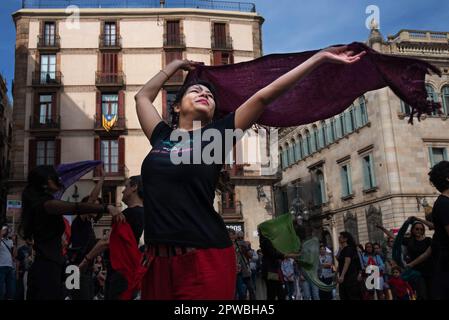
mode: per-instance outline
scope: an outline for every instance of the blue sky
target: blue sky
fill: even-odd
[[[365,41],[369,33],[365,26],[365,22],[369,14],[364,13],[369,5],[375,5],[379,8],[380,20],[380,29],[385,38],[388,34],[394,34],[401,29],[417,29],[441,31],[449,31],[449,1],[435,0],[373,0],[369,1],[365,0],[255,0],[250,2],[256,3],[257,12],[265,18],[262,33],[264,54],[279,52],[295,52],[322,48],[334,44],[349,43],[353,41]],[[0,72],[6,77],[9,89],[13,77],[14,69],[14,54],[15,30],[11,14],[21,6],[21,0],[0,0]]]

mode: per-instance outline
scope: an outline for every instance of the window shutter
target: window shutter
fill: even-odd
[[[340,169],[341,177],[341,189],[342,187],[341,193],[342,197],[344,197],[348,195],[348,190],[347,186],[348,186],[347,180],[347,176],[343,165]]]
[[[124,173],[125,159],[125,139],[124,137],[120,137],[118,142],[119,152],[119,172]]]
[[[431,167],[435,166],[434,165],[434,160],[432,147],[428,147],[429,154],[430,166]]]
[[[444,161],[448,161],[448,155],[447,148],[444,148],[443,151],[443,157]]]
[[[368,164],[366,160],[367,160],[366,157],[363,157],[362,159],[363,165],[362,163],[363,170],[364,188],[364,190],[366,190],[370,188],[370,180],[369,163]]]
[[[375,172],[373,156],[374,155],[370,154],[369,157],[371,173],[372,185],[371,187],[375,187],[377,185]]]
[[[56,167],[57,166],[61,163],[61,140],[62,139],[58,138],[56,139],[55,140],[55,157],[54,161]]]
[[[36,140],[34,139],[30,139],[29,142],[29,163],[28,167],[30,172],[36,165],[36,155],[37,149],[36,151],[37,145]]]
[[[219,51],[214,51],[213,56],[213,65],[222,65],[222,53]]]
[[[120,90],[118,96],[118,108],[119,126],[122,121],[124,125],[125,111],[125,92],[124,90]]]
[[[102,116],[102,100],[101,93],[102,92],[98,91],[96,93],[96,126],[101,126],[102,120],[101,122]]]
[[[348,174],[347,172],[348,186],[348,195],[352,194],[353,193],[352,188],[352,179],[351,166],[349,165],[347,166],[347,170]]]

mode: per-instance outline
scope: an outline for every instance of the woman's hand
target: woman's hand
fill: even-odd
[[[183,60],[176,60],[172,62],[172,63],[176,64],[177,68],[186,71],[193,71],[196,67],[200,65],[204,65],[204,63],[202,62],[198,62],[190,60],[185,59]]]
[[[366,54],[366,50],[356,54],[351,50],[349,50],[347,46],[340,46],[338,47],[330,47],[322,50],[317,53],[318,57],[320,57],[325,62],[329,62],[339,64],[352,64],[357,62]]]
[[[343,283],[344,281],[344,276],[340,276],[342,275],[338,276],[337,281],[339,284]]]
[[[121,222],[125,221],[125,217],[121,212],[119,209],[114,206],[110,205],[108,205],[108,212],[111,214],[113,222]]]

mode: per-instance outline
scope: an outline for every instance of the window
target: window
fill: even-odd
[[[429,155],[431,166],[432,167],[442,161],[448,161],[448,157],[447,150],[446,148],[438,147],[429,147]]]
[[[55,46],[56,32],[55,33],[56,27],[55,22],[45,22],[44,27],[44,45],[47,46]]]
[[[368,123],[368,115],[367,111],[365,98],[363,96],[359,98],[359,108],[361,116],[362,125],[364,125]]]
[[[170,124],[173,121],[172,116],[172,109],[171,109],[176,98],[177,92],[177,90],[166,90],[165,93],[165,107],[163,111],[163,116],[164,120]]]
[[[291,165],[291,164],[295,163],[295,157],[293,147],[294,149],[294,141],[290,142],[290,143],[288,147],[288,153],[289,165]]]
[[[40,75],[41,83],[48,83],[56,79],[56,55],[52,54],[43,54],[42,56],[41,54],[40,65]]]
[[[321,170],[317,170],[315,178],[316,178],[315,189],[314,201],[315,205],[321,205],[325,203],[326,201],[326,194],[324,176],[323,172]]]
[[[102,71],[104,74],[109,75],[113,74],[113,75],[117,74],[118,70],[118,57],[117,53],[102,53]]]
[[[426,84],[427,98],[427,99],[432,101],[434,102],[438,102],[438,97],[436,92],[432,85],[428,84]],[[438,111],[436,110],[431,113],[435,116],[438,115]]]
[[[37,166],[42,165],[54,165],[55,163],[55,141],[53,140],[50,140],[46,141],[37,141],[36,146],[37,147],[36,151],[36,164]]]
[[[224,210],[228,209],[235,209],[235,192],[234,187],[231,187],[232,190],[230,191],[222,192],[221,196],[222,200],[222,207]]]
[[[311,138],[310,134],[308,130],[306,130],[305,134],[304,149],[304,153],[306,157],[312,153],[311,148]]]
[[[337,139],[343,137],[344,133],[343,132],[344,125],[343,127],[343,115],[339,115],[341,116],[337,116],[336,120],[335,118],[336,137]]]
[[[299,159],[300,158],[298,152],[298,145],[297,143],[293,138],[290,143],[291,143],[293,151],[293,156],[294,162],[297,162]]]
[[[323,121],[322,120],[319,130],[319,137],[318,144],[320,149],[324,148],[328,143],[326,134],[327,132],[327,124]]]
[[[443,87],[442,92],[442,99],[443,111],[445,114],[449,114],[449,86],[447,85]]]
[[[181,43],[180,30],[180,21],[167,21],[166,24],[166,37],[167,35],[166,41],[167,45],[171,46],[176,45],[180,45]]]
[[[116,186],[103,186],[102,191],[102,199],[105,204],[117,205],[116,204]]]
[[[305,157],[304,153],[303,138],[300,134],[298,137],[298,142],[299,146],[298,149],[299,149],[298,151],[300,155],[299,159],[301,160]]]
[[[401,112],[408,116],[409,115],[411,114],[411,106],[407,104],[403,101],[401,99]]]
[[[118,173],[119,171],[119,155],[118,140],[102,140],[101,143],[101,160],[103,160],[105,173]]]
[[[350,195],[352,195],[353,191],[352,190],[352,186],[351,169],[349,164],[346,164],[341,166],[341,181],[342,193],[342,197],[346,197]]]
[[[354,110],[352,106],[349,110],[344,113],[345,130],[344,128],[345,134],[347,134],[352,133],[354,130]]]
[[[327,128],[327,135],[328,141],[329,143],[333,143],[335,140],[335,118],[331,119],[329,126]]]
[[[373,157],[372,154],[371,154],[364,156],[362,159],[363,172],[364,178],[364,190],[368,190],[373,188],[376,187],[376,183],[374,169]]]
[[[315,125],[313,128],[312,134],[310,136],[310,153],[312,154],[317,151],[317,143],[318,131]]]
[[[226,48],[226,24],[224,23],[214,23],[213,27],[214,43],[215,47],[218,48]]]
[[[106,116],[107,115],[118,115],[118,94],[102,94],[102,114]]]
[[[295,142],[295,157],[297,161],[301,160],[302,158],[302,149],[301,136],[298,136]]]
[[[282,168],[284,169],[288,167],[288,162],[287,151],[285,148],[280,150],[282,151],[280,152],[281,156],[281,160]]]
[[[104,42],[105,46],[115,46],[117,42],[117,27],[115,22],[105,22],[104,29]]]
[[[53,98],[52,100],[53,95],[40,95],[39,98],[39,124],[45,125],[52,121],[52,104]]]

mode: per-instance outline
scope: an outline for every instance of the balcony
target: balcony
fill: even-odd
[[[120,50],[122,47],[122,40],[121,36],[113,36],[105,34],[99,36],[99,48],[103,50]]]
[[[61,72],[57,71],[48,72],[48,71],[36,71],[32,73],[32,85],[36,87],[60,87],[62,84],[62,76]]]
[[[96,74],[96,86],[99,87],[123,87],[125,83],[125,76],[123,72],[116,72],[112,73],[106,72],[97,71]]]
[[[110,134],[112,132],[120,133],[126,130],[127,126],[126,125],[126,118],[124,117],[118,117],[116,122],[113,127],[109,130]],[[95,122],[95,126],[94,128],[97,133],[104,133],[108,131],[103,127],[102,116],[98,117],[96,114],[94,117]]]
[[[167,34],[165,32],[163,36],[164,42],[163,44],[164,48],[184,48],[186,47],[185,40],[185,36],[182,34]]]
[[[44,132],[58,132],[60,129],[61,120],[60,122],[60,116],[50,117],[30,116],[30,131],[39,132],[37,131]]]
[[[71,5],[74,5],[80,8],[188,8],[214,10],[236,11],[243,12],[256,12],[255,4],[244,2],[222,1],[212,1],[192,0],[188,1],[184,0],[133,0],[134,1],[126,0],[127,1],[119,0],[60,0],[22,0],[22,8],[27,9],[38,9],[61,8],[65,8]]]
[[[104,164],[104,169],[106,181],[107,180],[123,181],[129,178],[129,169],[123,164]],[[99,180],[100,178],[100,172],[98,168],[97,168],[95,169],[94,170],[94,180]]]
[[[245,165],[226,165],[224,169],[229,175],[229,180],[232,184],[237,185],[246,185],[250,186],[267,185],[272,185],[277,182],[278,182],[282,179],[282,175],[278,173],[272,174],[273,175],[262,174],[261,171],[246,170],[244,169]]]
[[[222,37],[215,37],[213,34],[211,37],[211,42],[212,50],[220,50],[229,51],[233,50],[232,39],[230,36]]]
[[[42,50],[46,50],[47,51],[52,50],[56,51],[60,49],[60,36],[38,36],[38,41],[37,48]]]

